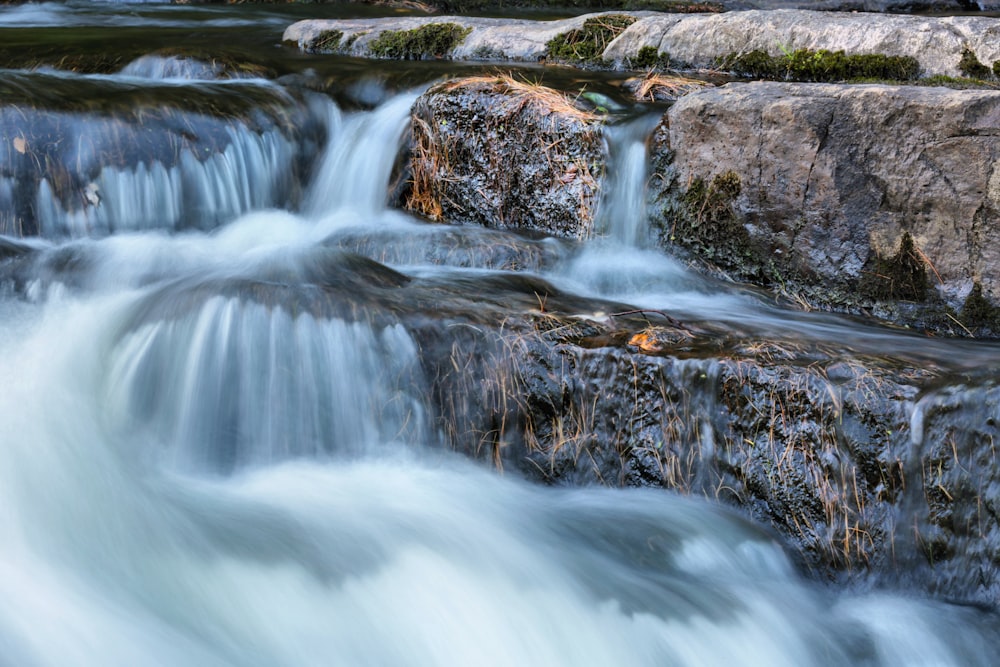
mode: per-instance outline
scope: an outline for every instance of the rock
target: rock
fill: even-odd
[[[573,316],[554,298],[546,312],[507,314],[500,326],[442,327],[426,320],[416,328],[426,375],[435,378],[430,396],[447,441],[456,451],[547,484],[657,487],[728,503],[769,526],[787,542],[805,570],[820,580],[866,586],[895,583],[950,599],[994,606],[1000,603],[1000,576],[993,564],[1000,553],[1000,519],[996,510],[1000,477],[995,459],[997,391],[987,385],[951,383],[948,370],[916,358],[888,358],[793,342],[736,337],[655,317],[655,324],[604,315]]]
[[[639,67],[649,56],[668,58],[676,66],[712,69],[732,54],[762,50],[773,56],[798,49],[844,51],[849,55],[872,54],[912,57],[918,61],[923,75],[961,76],[959,64],[966,49],[988,67],[1000,58],[1000,18],[967,16],[935,17],[809,11],[802,9],[779,9],[696,14],[675,14],[651,12],[606,12],[553,21],[459,17],[409,17],[403,18],[299,21],[285,30],[284,39],[308,50],[334,51],[359,56],[389,56],[387,49],[372,48],[397,33],[453,24],[461,33],[448,48],[421,54],[425,57],[448,57],[461,60],[506,60],[532,62],[551,56],[549,41],[582,29],[586,24],[623,16],[635,22],[614,32],[608,44],[601,40],[599,56],[592,58],[588,49],[585,63],[592,66]],[[397,57],[414,57],[412,51],[399,51]]]
[[[800,10],[773,10],[691,15],[661,15],[645,17],[630,26],[604,53],[604,58],[620,65],[635,57],[643,47],[654,47],[658,52],[669,54],[671,62],[694,67],[713,67],[729,54],[762,50],[774,56],[798,49],[844,51],[849,54],[877,54],[914,57],[918,60],[924,76],[940,75],[960,76],[959,64],[964,49],[968,48],[987,66],[1000,58],[1000,20],[986,17],[932,17],[823,12]]]
[[[576,108],[568,97],[551,89],[502,76],[457,79],[431,88],[414,105],[412,127],[411,189],[406,196],[406,207],[432,219],[477,224],[493,228],[528,229],[566,238],[585,238],[591,231],[607,156],[601,115]]]
[[[664,243],[678,243],[748,279],[771,286],[790,279],[811,287],[811,298],[822,307],[848,308],[866,298],[914,301],[941,299],[957,312],[977,282],[988,301],[1000,298],[1000,281],[994,269],[1000,261],[1000,168],[1000,136],[1000,92],[900,86],[749,83],[702,90],[684,97],[668,111],[669,129],[661,128],[652,151],[660,174],[657,206]]]

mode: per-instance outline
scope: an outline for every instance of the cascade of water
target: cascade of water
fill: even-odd
[[[310,188],[304,208],[305,213],[314,218],[327,218],[324,231],[337,227],[337,222],[329,219],[332,212],[349,208],[350,214],[340,216],[337,220],[355,224],[358,219],[375,217],[385,210],[387,184],[400,149],[402,137],[408,126],[409,112],[418,94],[414,92],[397,96],[370,113],[357,113],[349,115],[341,124],[335,111],[329,124],[340,129],[331,133],[325,157]]]
[[[597,213],[596,227],[613,242],[629,247],[646,247],[649,240],[649,220],[646,207],[646,184],[648,173],[647,141],[650,133],[660,120],[660,114],[647,114],[623,123],[609,126],[607,132],[610,156],[609,170],[604,182],[602,198]]]
[[[147,324],[126,335],[110,359],[108,404],[121,409],[116,419],[127,432],[144,431],[179,468],[190,471],[222,471],[302,457],[314,459],[366,452],[392,442],[427,442],[422,387],[414,343],[403,329],[395,325],[376,331],[366,324],[317,319],[308,314],[292,315],[281,309],[215,296],[189,315]]]
[[[0,600],[0,665],[300,665],[337,663],[395,665],[898,665],[989,665],[1000,642],[994,614],[884,595],[838,596],[801,582],[777,543],[750,523],[717,507],[660,492],[540,489],[430,452],[435,442],[419,343],[401,326],[332,319],[239,296],[234,282],[250,274],[261,291],[267,262],[348,225],[386,226],[385,193],[413,97],[407,93],[372,112],[342,116],[330,105],[327,155],[308,193],[308,222],[288,213],[263,212],[228,225],[217,234],[167,238],[145,233],[82,243],[91,261],[88,292],[17,305],[0,302],[0,378],[11,378],[0,398]],[[102,172],[94,190],[107,204],[103,218],[67,212],[38,195],[47,228],[58,234],[143,228],[153,217],[169,227],[191,223],[189,217],[222,222],[249,209],[275,204],[271,179],[284,178],[289,153],[260,136],[257,148],[234,135],[218,162],[183,159],[172,168]],[[705,287],[664,256],[642,249],[645,120],[619,129],[615,184],[604,206],[608,237],[620,250],[583,251],[561,277],[593,291],[662,299],[681,290],[693,310]],[[700,420],[689,428],[706,458],[717,445],[711,423]],[[184,291],[183,276],[220,287],[218,293]],[[713,309],[746,309],[746,299],[713,300]],[[13,197],[16,184],[0,181],[0,209]],[[693,360],[686,366],[711,378],[712,365]],[[178,294],[170,309],[157,310],[161,293]],[[298,275],[291,270],[266,274],[293,283]]]
[[[88,187],[86,204],[66,209],[54,192],[48,179],[42,179],[38,190],[35,207],[40,235],[49,237],[99,235],[127,231],[190,228],[210,229],[249,211],[282,204],[290,187],[287,178],[294,151],[293,145],[279,132],[274,130],[259,134],[244,127],[226,127],[229,144],[222,152],[200,159],[187,149],[181,153],[178,164],[168,167],[159,162],[141,163],[130,169],[104,167]]]
[[[191,80],[195,79],[210,80],[224,78],[224,67],[216,62],[206,62],[191,57],[146,55],[131,62],[121,70],[120,75],[154,79],[174,79]]]

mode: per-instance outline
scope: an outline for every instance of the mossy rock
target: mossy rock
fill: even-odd
[[[446,57],[472,30],[454,23],[432,23],[410,30],[384,31],[368,45],[372,55],[388,59],[419,60]]]
[[[661,52],[654,46],[647,45],[640,48],[635,57],[627,60],[627,65],[632,69],[655,70],[665,70],[670,68],[670,55],[666,52]]]
[[[638,19],[634,16],[618,14],[611,14],[587,19],[581,28],[572,30],[557,36],[547,43],[547,51],[549,56],[555,59],[569,62],[588,63],[596,63],[601,61],[604,52],[609,44]]]
[[[993,334],[1000,328],[1000,309],[993,305],[984,295],[981,283],[975,282],[972,289],[964,302],[959,315],[960,322],[971,331],[969,332]]]
[[[745,53],[731,53],[721,58],[718,63],[720,68],[729,70],[738,75],[762,79],[825,82],[846,81],[862,79],[869,80],[904,81],[919,78],[920,66],[916,59],[908,56],[890,56],[882,54],[858,54],[848,55],[843,51],[798,49],[775,57],[762,50],[756,50]]]
[[[741,268],[749,254],[750,239],[747,230],[740,224],[734,204],[742,189],[740,176],[731,170],[717,175],[707,182],[702,177],[694,178],[687,189],[672,206],[665,217],[672,224],[668,231],[670,242],[692,250],[702,257],[730,268]]]
[[[985,79],[990,77],[992,73],[990,68],[982,63],[971,49],[967,47],[964,48],[957,68],[966,76],[975,79]]]
[[[898,251],[892,257],[884,257],[876,253],[859,285],[863,294],[874,299],[891,300],[926,301],[929,284],[925,260],[915,245],[911,235],[907,231],[902,237]]]
[[[339,30],[328,30],[323,32],[311,43],[311,49],[318,51],[333,51],[337,50],[344,35],[343,31]]]

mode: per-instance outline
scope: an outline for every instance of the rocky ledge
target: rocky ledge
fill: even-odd
[[[675,14],[652,12],[596,13],[557,21],[539,21],[451,16],[336,20],[303,20],[288,27],[283,39],[309,51],[342,53],[356,56],[412,59],[445,57],[464,60],[533,62],[544,59],[564,60],[594,66],[621,68],[643,67],[667,62],[678,68],[715,68],[744,53],[763,52],[775,58],[797,50],[844,52],[848,55],[877,55],[915,59],[921,76],[958,76],[963,73],[962,60],[974,57],[987,69],[1000,58],[1000,19],[968,16],[936,17],[789,10],[760,10],[697,14]]]
[[[1000,328],[997,223],[1000,213],[1000,92],[933,87],[753,82],[698,89],[681,97],[664,115],[651,140],[650,211],[658,243],[673,253],[682,252],[729,276],[776,290],[808,307],[877,316],[892,322],[963,335],[995,334]],[[500,76],[455,80],[430,88],[414,106],[409,209],[438,220],[537,231],[573,239],[591,236],[608,158],[606,117],[576,108],[572,97]]]

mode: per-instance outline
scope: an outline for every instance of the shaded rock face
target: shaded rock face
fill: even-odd
[[[187,88],[180,100],[176,86],[157,83],[112,83],[74,75],[11,71],[0,76],[0,124],[18,130],[0,141],[0,234],[53,237],[102,235],[122,230],[212,228],[250,210],[276,206],[294,207],[325,137],[325,127],[309,105],[277,87],[254,83],[206,84]]]
[[[657,133],[653,150],[661,178],[659,215],[665,240],[701,250],[726,225],[740,239],[727,248],[713,245],[713,260],[759,282],[773,284],[784,279],[798,279],[816,288],[814,298],[834,307],[865,297],[916,300],[938,295],[957,311],[976,283],[981,283],[985,297],[996,300],[1000,287],[993,269],[1000,260],[995,222],[1000,216],[998,182],[1000,93],[912,87],[750,83],[696,92],[681,99],[668,113],[668,125]],[[895,274],[906,269],[912,275],[912,286]],[[686,213],[689,225],[678,226]]]
[[[501,77],[458,79],[432,88],[419,98],[413,108],[412,133],[411,183],[405,207],[436,220],[480,224],[491,228],[528,229],[562,237],[583,238],[591,232],[607,155],[601,117],[575,108],[565,96],[553,90]]]

